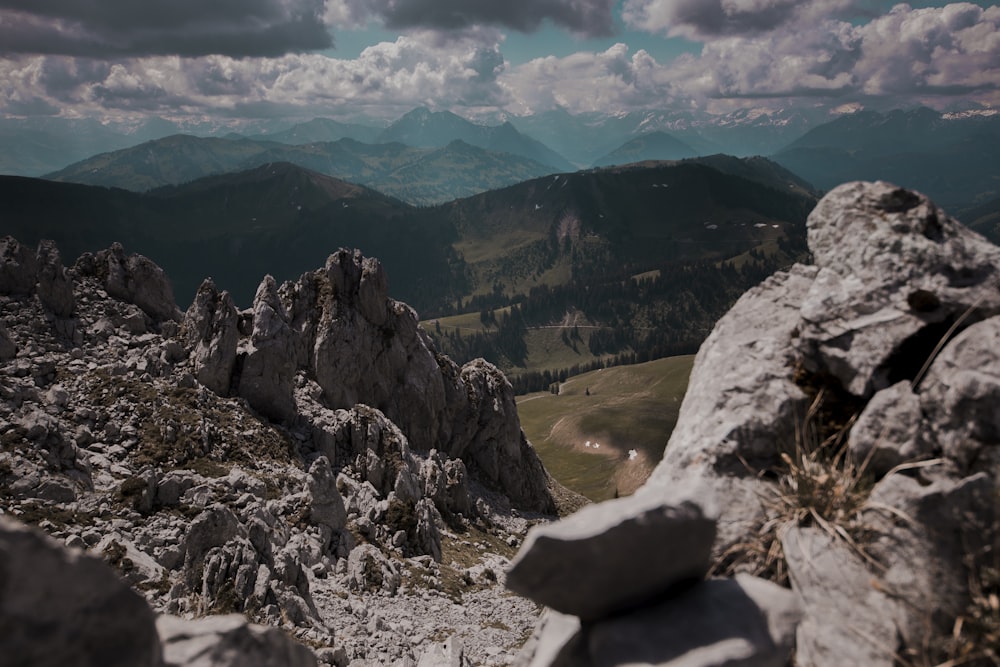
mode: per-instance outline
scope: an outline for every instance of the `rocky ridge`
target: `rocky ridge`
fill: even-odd
[[[204,637],[195,644],[216,643],[218,655],[235,655],[224,641],[270,646],[257,627],[225,617],[194,627],[189,619],[236,611],[265,626],[279,626],[313,648],[320,662],[341,665],[422,664],[443,654],[475,664],[508,664],[538,615],[535,604],[502,593],[503,569],[531,519],[555,512],[551,482],[520,429],[510,385],[496,369],[480,360],[460,368],[437,352],[418,326],[413,310],[387,297],[387,277],[378,262],[347,250],[333,254],[325,267],[281,286],[265,277],[250,309],[240,310],[207,279],[186,314],[178,310],[163,272],[145,257],[126,254],[120,246],[82,257],[69,269],[49,242],[32,251],[9,237],[0,241],[0,491],[2,514],[37,526],[63,543],[107,560],[162,616],[156,626],[168,664],[238,664],[198,661],[186,637]],[[14,548],[0,551],[0,572],[14,569]],[[4,523],[0,535],[17,535],[20,528]],[[275,651],[293,651],[276,639]]]
[[[1000,664],[1000,380],[1000,249],[948,216],[924,196],[889,184],[856,182],[830,191],[808,218],[808,239],[815,263],[780,272],[745,294],[718,324],[699,351],[676,427],[654,474],[634,496],[584,510],[557,523],[532,529],[508,575],[508,586],[549,607],[519,662],[524,665],[758,665],[819,667],[843,665]],[[572,552],[557,576],[546,575],[552,557]],[[586,576],[608,567],[617,576]]]

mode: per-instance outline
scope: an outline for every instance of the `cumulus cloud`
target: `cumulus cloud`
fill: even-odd
[[[60,56],[26,56],[0,61],[0,109],[10,114],[28,102],[58,105],[83,115],[91,112],[154,113],[169,116],[216,114],[266,116],[284,114],[298,116],[328,115],[347,107],[355,109],[377,108],[392,116],[420,105],[447,108],[469,106],[504,106],[508,96],[497,80],[506,67],[498,43],[486,44],[474,39],[439,43],[433,36],[416,33],[367,48],[355,59],[338,59],[319,54],[291,54],[276,58],[237,58],[215,55],[192,58],[165,56],[125,59],[111,63]]]
[[[926,102],[928,96],[1000,90],[1000,7],[985,8],[967,2],[917,9],[898,3],[887,13],[850,23],[841,17],[863,10],[865,4],[837,0],[630,0],[625,5],[625,20],[646,30],[684,36],[704,42],[700,54],[682,56],[669,65],[675,87],[697,98],[737,100],[826,96],[881,97]]]
[[[854,7],[854,0],[626,0],[622,14],[627,25],[641,30],[702,41],[720,36],[756,34],[792,24],[798,24],[846,11]]]
[[[702,50],[661,64],[644,51],[632,53],[621,43],[602,53],[580,53],[562,58],[549,57],[530,61],[501,77],[518,110],[542,110],[559,106],[575,111],[615,111],[639,108],[654,109],[697,102],[702,107],[721,110],[746,105],[753,100],[782,104],[797,98],[860,99],[884,97],[900,103],[925,103],[933,96],[976,93],[984,101],[1000,102],[1000,7],[984,8],[971,3],[952,3],[942,7],[915,9],[904,3],[864,21],[850,22],[837,17],[863,10],[866,4],[833,0],[630,0],[625,6],[627,19],[637,21],[635,11],[644,9],[647,29],[699,38],[703,43]]]
[[[862,56],[855,70],[859,88],[869,95],[937,93],[941,94],[1000,89],[1000,7],[983,8],[969,3],[954,3],[940,8],[911,9],[908,5],[897,5],[888,13],[857,29],[860,40]]]
[[[189,58],[170,53],[102,59],[59,55],[14,54],[0,61],[0,113],[128,114],[307,117],[369,110],[380,118],[393,118],[416,106],[455,110],[501,108],[520,113],[562,107],[574,112],[703,107],[724,110],[761,99],[774,106],[795,98],[823,98],[837,104],[880,96],[901,103],[926,103],[935,96],[963,95],[1000,105],[1000,9],[964,2],[917,10],[904,4],[864,20],[843,21],[841,0],[802,0],[782,18],[754,19],[753,27],[737,30],[733,21],[713,24],[699,14],[681,14],[685,8],[695,11],[703,5],[676,0],[671,5],[671,23],[658,24],[661,32],[682,24],[703,37],[701,51],[660,63],[646,51],[617,44],[607,50],[541,58],[511,68],[504,60],[501,28],[472,23],[447,35],[441,29],[411,29],[393,41],[372,45],[355,58],[341,59],[318,53],[291,53],[271,58],[211,54]],[[754,8],[789,8],[787,0],[697,0],[733,18]],[[231,0],[262,14],[264,7],[314,7],[303,0]],[[335,18],[329,1],[323,22],[359,20],[348,0],[340,0]],[[626,7],[666,7],[657,0],[630,0]],[[184,23],[178,14],[158,22],[165,31]],[[127,15],[104,20],[107,25],[136,25]],[[59,4],[54,0],[38,0],[38,16]],[[26,7],[29,0],[0,0],[0,7]],[[2,34],[11,27],[0,22],[0,46],[10,49]]]
[[[457,0],[328,0],[327,19],[331,24],[348,26],[363,24],[368,18],[376,18],[392,29],[462,30],[474,26],[492,26],[527,32],[536,30],[547,20],[558,26],[586,36],[607,36],[614,32],[613,13],[614,0]]]
[[[253,56],[272,56],[327,48],[332,45],[332,38],[324,22],[326,10],[324,0],[130,0],[0,0],[0,53],[51,54],[96,57],[113,57],[173,54],[187,56],[222,54],[238,57]]]
[[[503,77],[502,84],[508,89],[518,111],[524,112],[537,111],[560,107],[577,112],[595,111],[614,112],[636,108],[667,107],[679,101],[679,96],[672,83],[671,71],[659,63],[643,49],[630,55],[627,45],[619,43],[602,52],[592,53],[577,53],[563,58],[549,57],[532,60]]]

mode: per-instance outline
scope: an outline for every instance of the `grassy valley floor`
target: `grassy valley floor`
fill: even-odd
[[[594,501],[599,501],[634,492],[646,479],[659,460],[675,424],[694,359],[693,355],[661,359],[642,364],[613,367],[575,376],[561,384],[559,394],[540,392],[518,397],[518,409],[523,429],[535,447],[548,470],[562,484]]]

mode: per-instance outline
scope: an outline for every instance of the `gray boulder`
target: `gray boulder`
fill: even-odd
[[[715,579],[697,583],[686,589],[608,618],[582,624],[578,618],[547,610],[533,636],[519,655],[515,664],[525,667],[608,667],[619,665],[654,665],[658,667],[711,667],[735,665],[750,667],[784,667],[793,653],[797,625],[802,614],[797,597],[792,591],[755,577],[740,574],[734,579]]]
[[[401,576],[395,565],[376,547],[370,544],[362,544],[351,550],[348,560],[346,580],[350,589],[356,591],[384,591],[390,594],[395,594],[401,582]]]
[[[192,574],[200,570],[198,566],[210,550],[223,545],[244,532],[237,516],[226,506],[218,504],[210,507],[199,514],[192,522],[183,541],[183,546],[185,554],[185,570]]]
[[[170,282],[161,268],[149,259],[141,255],[133,254],[126,256],[122,245],[116,242],[108,249],[100,251],[91,259],[84,259],[81,268],[89,269],[92,263],[94,273],[103,280],[105,288],[109,295],[137,306],[155,322],[171,321],[180,321],[182,316],[176,304]]]
[[[949,326],[974,306],[974,320],[1000,311],[1000,249],[949,216],[923,195],[882,182],[871,183],[856,182],[839,186],[824,197],[809,217],[808,240],[819,274],[801,306],[802,322],[795,342],[806,370],[831,374],[852,394],[866,398],[901,379],[912,379]]]
[[[782,545],[792,584],[801,597],[805,616],[798,630],[796,664],[807,666],[818,665],[869,665],[873,667],[894,665],[898,646],[895,620],[899,615],[898,603],[872,584],[872,577],[862,557],[841,540],[832,537],[821,529],[792,527],[783,532]]]
[[[994,317],[970,326],[950,342],[935,359],[921,385],[920,405],[929,425],[924,439],[934,442],[937,448],[965,474],[986,470],[995,478],[1000,465],[1000,396],[1000,317]]]
[[[576,615],[585,621],[600,619],[661,597],[673,588],[702,578],[708,570],[715,531],[714,519],[705,517],[700,507],[692,503],[670,506],[644,498],[629,497],[589,506],[560,522],[536,526],[530,532],[507,574],[506,584],[511,590],[563,613]]]
[[[893,623],[902,649],[920,647],[930,635],[946,636],[953,631],[955,619],[964,614],[970,603],[970,579],[994,564],[1000,543],[1000,500],[996,476],[981,472],[962,479],[938,472],[918,479],[898,473],[882,479],[871,492],[871,510],[865,516],[873,534],[864,545],[865,553],[880,566],[868,568],[878,575],[869,579],[897,604]],[[878,510],[883,507],[893,508],[893,513]]]
[[[158,667],[161,663],[161,650],[153,613],[143,598],[128,587],[103,561],[78,551],[66,549],[53,540],[4,517],[0,517],[0,654],[11,667],[119,666],[124,667]]]
[[[852,464],[874,476],[872,494],[840,527],[788,529],[781,538],[792,584],[804,601],[807,616],[798,631],[798,665],[892,664],[894,656],[920,643],[920,629],[942,632],[967,601],[966,574],[960,560],[983,552],[961,527],[976,526],[983,544],[996,540],[995,496],[1000,430],[997,419],[1000,291],[1000,250],[950,218],[922,196],[885,183],[851,183],[831,191],[808,217],[809,243],[817,265],[777,274],[745,294],[718,324],[699,351],[679,418],[661,463],[638,495],[669,499],[682,487],[719,511],[718,557],[758,538],[761,527],[778,523],[776,494],[796,495],[777,485],[797,447],[810,446],[802,437],[808,405],[820,394],[826,398],[819,421],[848,424],[858,414],[847,441]],[[843,538],[858,525],[864,534]],[[946,340],[952,326],[958,335]]]
[[[331,534],[342,529],[346,526],[347,516],[343,500],[336,486],[336,477],[326,456],[321,456],[309,467],[307,482],[310,506],[310,521],[329,530]]]
[[[449,637],[445,642],[433,644],[424,651],[416,667],[466,667],[470,664],[465,657],[463,644],[455,637]]]
[[[796,358],[791,342],[800,322],[799,308],[817,273],[816,267],[795,266],[787,273],[779,272],[745,293],[717,324],[697,354],[676,425],[665,450],[664,457],[637,495],[671,498],[679,487],[699,487],[688,495],[718,506],[719,553],[753,532],[765,516],[758,470],[777,463],[780,448],[794,442],[797,422],[806,409],[809,398],[793,377]]]
[[[878,475],[884,475],[903,462],[931,457],[933,444],[920,433],[921,413],[921,398],[913,390],[911,382],[904,380],[876,393],[867,404],[850,432],[848,446],[856,461],[867,461],[867,468]]]

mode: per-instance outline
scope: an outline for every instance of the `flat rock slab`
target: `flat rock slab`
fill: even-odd
[[[586,640],[591,665],[598,667],[625,665],[660,667],[785,667],[791,657],[797,624],[801,615],[796,595],[792,591],[758,578],[742,575],[734,579],[717,579],[706,581],[672,599],[605,621],[599,622],[588,628]]]
[[[716,532],[715,520],[705,516],[703,509],[691,501],[669,506],[656,498],[633,496],[589,506],[562,521],[533,528],[507,574],[507,587],[515,592],[563,613],[579,616],[583,621],[598,619],[647,602],[685,582],[702,578],[710,567],[710,555]]]
[[[278,628],[252,624],[241,614],[219,615],[191,621],[172,616],[160,616],[155,624],[163,642],[165,667],[241,667],[251,665],[258,667],[317,667],[316,658],[309,649],[295,641]]]
[[[782,533],[781,540],[793,586],[801,597],[806,617],[798,628],[796,662],[804,667],[839,667],[843,665],[865,665],[873,667],[893,667],[897,645],[897,630],[893,619],[897,617],[896,604],[872,584],[873,577],[859,556],[844,542],[831,537],[820,529],[792,527]]]

